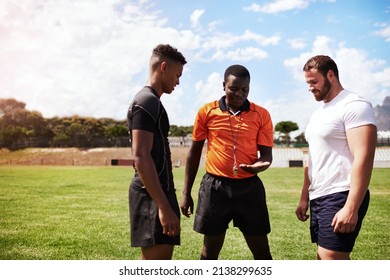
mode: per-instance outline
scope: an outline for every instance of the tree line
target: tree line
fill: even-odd
[[[40,112],[27,110],[25,103],[16,100],[12,98],[8,99],[0,99],[0,148],[8,148],[12,150],[30,147],[78,147],[82,148],[103,147],[125,147],[129,146],[129,139],[127,121],[125,120],[120,121],[109,118],[103,118],[81,117],[79,116],[44,118]],[[188,127],[172,125],[170,128],[170,136],[186,136],[192,132],[192,126]]]
[[[0,99],[0,148],[7,148],[12,150],[30,147],[78,147],[82,148],[103,147],[125,147],[129,146],[128,128],[126,120],[119,121],[109,118],[104,118],[80,117],[80,116],[44,118],[40,112],[26,110],[26,104],[15,99]],[[291,140],[290,133],[299,129],[297,123],[290,121],[283,121],[275,124],[275,144],[290,146],[292,141],[296,145],[307,145],[303,133],[296,137],[294,142]],[[176,137],[184,137],[192,133],[193,126],[184,126],[170,125],[169,136]]]

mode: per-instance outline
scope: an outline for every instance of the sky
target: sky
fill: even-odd
[[[321,104],[314,100],[305,82],[302,67],[310,57],[320,54],[329,55],[336,61],[340,74],[340,80],[345,89],[351,90],[368,99],[374,107],[382,104],[385,97],[390,95],[390,0],[243,0],[239,1],[203,0],[29,0],[0,0],[0,98],[14,98],[25,103],[28,110],[38,111],[46,118],[78,115],[82,117],[107,118],[125,121],[128,107],[134,95],[146,84],[148,76],[148,64],[152,49],[159,43],[170,44],[182,52],[188,62],[185,66],[179,85],[172,94],[164,94],[161,99],[169,115],[171,125],[192,126],[197,110],[205,103],[218,99],[224,95],[222,84],[225,69],[232,64],[242,64],[251,72],[251,84],[248,99],[267,109],[271,115],[274,125],[281,121],[294,121],[300,127],[296,133],[303,132],[311,114]]]

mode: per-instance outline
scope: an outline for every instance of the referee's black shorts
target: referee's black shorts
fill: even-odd
[[[131,236],[131,246],[136,247],[145,247],[153,245],[162,244],[180,245],[180,235],[171,237],[167,235],[163,234],[163,230],[160,221],[157,207],[155,203],[147,192],[139,177],[135,177],[131,183],[129,191],[129,208],[130,214]],[[180,219],[180,212],[176,195],[174,191],[166,194],[168,200],[173,210]]]
[[[253,236],[262,236],[267,235],[271,231],[268,211],[267,207],[265,190],[262,182],[258,176],[254,176],[246,179],[233,179],[216,176],[206,173],[203,177],[200,187],[198,199],[198,203],[194,223],[194,230],[205,235],[218,235],[224,233],[227,229],[230,222],[233,221],[233,225],[239,228],[244,235]]]

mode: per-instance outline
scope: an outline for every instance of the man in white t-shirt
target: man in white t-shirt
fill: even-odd
[[[317,259],[349,259],[369,204],[369,192],[368,188],[373,167],[377,134],[375,116],[372,106],[369,102],[353,93],[344,89],[340,83],[337,65],[329,56],[317,55],[308,60],[303,69],[309,89],[317,101],[323,101],[322,106],[313,114],[305,131],[305,136],[309,144],[309,154],[300,201],[296,210],[296,214],[299,220],[306,221],[309,217],[307,213],[310,203],[310,229],[312,242],[317,244]]]

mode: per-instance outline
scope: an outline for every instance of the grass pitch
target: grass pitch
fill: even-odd
[[[112,260],[139,259],[139,249],[129,247],[128,187],[134,171],[128,167],[72,167],[0,166],[0,260]],[[273,259],[290,260],[315,259],[316,251],[315,245],[310,243],[309,222],[299,222],[294,213],[299,199],[304,171],[300,168],[271,168],[260,175],[266,188],[272,231],[269,236]],[[387,219],[390,213],[390,169],[374,169],[371,184],[371,200],[369,209],[352,255],[352,259],[367,260],[388,260],[390,255],[390,226]],[[193,217],[187,218],[182,216],[181,246],[175,248],[174,259],[188,260],[199,259],[203,236],[192,230]],[[227,233],[225,243],[220,255],[220,259],[235,260],[253,259],[242,235],[237,229],[230,227]],[[184,168],[176,168],[174,172],[178,198],[180,201],[184,178]],[[193,188],[193,197],[196,203],[199,183],[203,174],[200,170]]]

